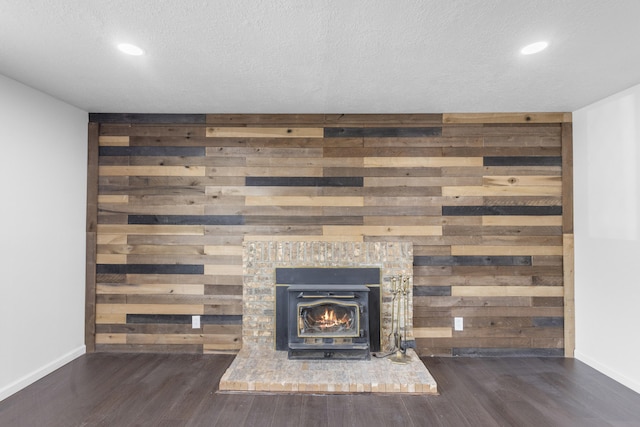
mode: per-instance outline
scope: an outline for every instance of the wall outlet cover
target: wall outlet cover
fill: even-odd
[[[463,331],[463,318],[461,317],[455,317],[454,320],[454,330],[457,331]]]
[[[192,317],[192,328],[196,329],[201,327],[200,319],[200,315],[195,315],[193,316]]]

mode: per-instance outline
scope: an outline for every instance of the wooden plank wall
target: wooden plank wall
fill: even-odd
[[[90,120],[99,137],[95,266],[88,256],[88,271],[95,271],[95,280],[87,280],[88,294],[95,293],[95,304],[87,301],[87,328],[97,351],[132,351],[221,353],[238,351],[241,341],[242,239],[297,240],[412,241],[414,246],[414,322],[417,348],[420,355],[564,355],[565,339],[572,340],[572,265],[563,265],[563,258],[572,261],[571,181],[563,169],[570,171],[571,116],[563,113],[523,114],[322,115],[162,115],[90,114]],[[453,331],[454,317],[464,317],[464,331]],[[191,315],[201,315],[201,328],[191,329]]]

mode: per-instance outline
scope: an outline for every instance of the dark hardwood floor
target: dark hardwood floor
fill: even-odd
[[[556,358],[423,358],[424,362],[438,382],[439,396],[353,394],[349,395],[320,395],[300,394],[282,395],[217,393],[217,383],[234,356],[203,355],[126,354],[93,353],[79,358],[0,403],[0,426],[64,426],[305,426],[475,426],[640,426],[640,395],[621,385],[576,360]]]

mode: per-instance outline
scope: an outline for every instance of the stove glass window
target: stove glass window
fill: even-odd
[[[314,303],[297,303],[298,321],[298,337],[359,337],[359,305],[356,303],[349,303],[329,299],[312,302]]]

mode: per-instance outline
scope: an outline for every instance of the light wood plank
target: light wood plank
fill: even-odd
[[[323,167],[207,167],[207,176],[228,177],[243,177],[247,176],[268,177],[295,177],[299,176],[310,177],[323,177]]]
[[[549,186],[560,187],[562,184],[562,178],[558,176],[483,176],[483,185],[488,186]]]
[[[563,261],[564,317],[564,335],[565,357],[574,357],[575,345],[575,292],[574,269],[574,234],[563,234]]]
[[[343,235],[356,236],[360,235],[365,236],[438,236],[442,235],[442,226],[323,226],[323,235],[328,236]]]
[[[230,352],[235,352],[243,347],[241,341],[240,342],[220,343],[211,343],[209,344],[205,343],[203,347],[203,354],[219,354],[221,353],[226,354]]]
[[[200,166],[99,166],[99,172],[100,176],[206,176],[206,167]]]
[[[96,324],[126,324],[126,313],[96,313]]]
[[[492,297],[496,296],[511,297],[516,297],[520,296],[529,297],[560,297],[564,295],[564,290],[562,286],[451,286],[451,296],[474,297]]]
[[[127,340],[127,334],[118,334],[96,333],[95,340],[96,344],[126,344]]]
[[[443,123],[448,124],[473,124],[496,123],[561,123],[571,121],[570,113],[564,113],[560,112],[556,113],[550,113],[449,113],[443,114]]]
[[[218,346],[218,349],[223,349],[222,345],[223,346],[230,346],[226,349],[241,349],[241,334],[235,333],[218,333],[214,334],[204,334],[204,344],[207,344],[211,346]]]
[[[249,137],[254,138],[271,138],[275,137],[282,138],[324,138],[324,128],[306,128],[284,127],[206,127],[206,136],[212,138],[245,138]]]
[[[114,136],[104,135],[98,137],[99,146],[130,146],[130,136]]]
[[[127,234],[107,234],[101,233],[97,235],[97,244],[100,245],[107,244],[122,245],[127,243]]]
[[[547,216],[510,215],[498,215],[494,216],[482,216],[482,225],[485,226],[562,226],[562,216],[549,215]]]
[[[450,338],[453,336],[452,327],[418,327],[413,329],[413,334],[414,338]]]
[[[454,166],[467,167],[474,167],[483,166],[483,157],[364,157],[364,167],[388,167],[392,168],[401,167],[450,167]]]
[[[451,245],[451,255],[458,256],[533,256],[537,255],[552,256],[563,255],[563,250],[562,246],[524,246],[502,245],[487,246],[483,245]]]
[[[322,196],[309,197],[305,196],[247,196],[245,202],[247,206],[271,206],[275,205],[280,206],[364,206],[364,197],[344,197]]]
[[[127,254],[102,254],[98,253],[96,257],[96,264],[127,264]]]
[[[323,188],[321,187],[285,186],[207,186],[205,190],[205,195],[242,196],[260,196],[264,197],[283,196],[299,196],[310,197],[319,195]]]
[[[300,235],[245,235],[244,240],[245,242],[256,241],[294,241],[309,242],[363,242],[363,236],[345,235],[310,235],[306,236]]]
[[[105,204],[109,203],[114,204],[124,204],[128,203],[129,199],[129,195],[99,195],[98,198],[98,203],[101,204]]]
[[[207,255],[223,255],[242,256],[243,252],[243,246],[219,245],[208,245],[204,247],[204,253]]]
[[[241,264],[237,265],[213,265],[209,264],[204,266],[204,271],[205,275],[219,275],[223,276],[234,275],[243,275],[243,267]]]

